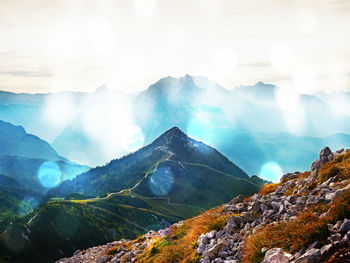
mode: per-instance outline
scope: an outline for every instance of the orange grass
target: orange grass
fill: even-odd
[[[320,171],[318,176],[321,181],[322,182],[326,181],[330,178],[338,175],[337,181],[341,181],[346,179],[350,179],[350,152],[338,156],[335,160],[334,160],[323,165]]]
[[[315,206],[314,209],[310,209],[299,214],[296,220],[287,223],[283,222],[266,226],[257,233],[248,237],[245,242],[244,259],[244,263],[253,263],[262,262],[264,255],[261,251],[262,248],[272,248],[279,247],[290,253],[295,253],[302,248],[307,246],[317,240],[324,240],[329,234],[327,224],[332,223],[350,216],[350,190],[342,195],[339,199],[337,199],[331,204],[323,206]],[[327,211],[327,217],[321,218],[316,215],[314,211],[319,213]]]
[[[271,193],[277,190],[278,186],[279,186],[283,185],[280,183],[276,183],[274,184],[265,184],[259,192],[260,195],[266,195]]]
[[[212,209],[196,217],[186,220],[181,226],[172,226],[169,235],[158,239],[157,241],[150,245],[145,253],[139,257],[138,262],[145,263],[147,262],[168,263],[172,262],[191,263],[199,262],[200,256],[196,253],[197,241],[200,235],[215,229],[216,231],[221,229],[226,225],[228,217],[232,216],[220,214],[222,211],[222,206],[216,209]]]

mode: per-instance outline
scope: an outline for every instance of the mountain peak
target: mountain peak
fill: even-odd
[[[187,144],[190,139],[187,135],[176,126],[175,126],[165,132],[155,140],[152,144],[159,146],[164,146],[172,148],[179,148],[183,149],[184,145],[188,145]]]
[[[163,135],[174,135],[172,134],[180,135],[182,137],[186,137],[186,138],[188,137],[181,129],[176,126],[173,127],[165,132]]]
[[[275,88],[275,86],[271,84],[262,82],[263,81],[261,81],[257,82],[254,86],[256,87],[263,88]]]
[[[102,85],[96,89],[95,92],[103,93],[104,92],[108,92],[109,90],[109,89],[106,85]]]

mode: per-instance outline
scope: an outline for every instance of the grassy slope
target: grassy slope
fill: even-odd
[[[260,249],[264,248],[281,247],[286,251],[294,253],[301,249],[302,247],[306,247],[316,240],[321,241],[329,236],[327,223],[334,223],[345,218],[350,218],[350,192],[346,191],[339,199],[334,200],[332,204],[314,206],[299,214],[296,220],[286,223],[268,224],[257,232],[247,238],[244,250],[244,262],[249,263],[254,263],[261,262],[264,256]],[[222,214],[222,206],[211,210],[184,221],[182,224],[176,224],[171,226],[169,234],[163,237],[156,237],[150,241],[150,246],[146,248],[142,255],[138,258],[138,262],[151,263],[151,262],[158,263],[177,262],[182,263],[198,263],[201,257],[196,253],[198,236],[213,229],[219,230],[225,226],[227,218],[230,214]],[[319,174],[318,178],[321,182],[326,180],[331,176],[338,175],[335,185],[340,184],[344,184],[344,179],[350,179],[350,152],[339,157],[333,161],[324,165]],[[258,194],[266,195],[276,190],[280,183],[265,185]],[[328,211],[328,216],[322,219],[314,214],[315,211],[319,214]],[[109,249],[106,253],[112,255],[116,253],[118,247]],[[299,175],[299,177],[307,177],[311,172],[306,172]],[[128,248],[129,243],[119,244]],[[286,192],[289,196],[292,192]],[[137,241],[130,241],[130,244]],[[340,261],[331,261],[334,262],[342,262]]]
[[[207,211],[195,217],[189,219],[180,224],[175,224],[170,227],[170,233],[166,236],[160,238],[156,237],[150,241],[150,245],[145,249],[138,259],[138,262],[145,263],[157,263],[180,262],[196,263],[199,262],[200,257],[196,252],[196,243],[199,236],[204,233],[214,230],[220,230],[226,225],[229,214],[226,215],[222,214],[222,207],[218,207]],[[118,246],[108,250],[106,253],[111,255],[116,253]],[[129,247],[128,243],[122,245],[125,247]],[[144,237],[140,237],[137,239],[141,239]]]
[[[159,229],[163,227],[162,218],[170,222],[176,222],[178,218],[164,215],[146,208],[139,208],[128,205],[119,205],[112,202],[91,202],[87,204],[83,204],[67,201],[55,201],[43,205],[34,210],[31,214],[15,222],[4,232],[0,236],[0,254],[9,254],[20,259],[25,259],[25,262],[49,262],[62,257],[70,255],[77,249],[82,249],[114,240],[124,238],[134,238],[146,232],[151,229]],[[58,247],[63,252],[59,253]]]
[[[245,179],[239,179],[202,164],[188,163],[183,162],[181,166],[175,162],[169,161],[160,163],[157,169],[170,168],[173,180],[169,192],[162,196],[165,198],[169,198],[172,203],[186,204],[204,209],[208,209],[219,204],[226,202],[232,199],[232,196],[235,196],[239,194],[248,195],[258,191],[259,187]],[[141,196],[154,197],[158,195],[149,187],[152,174],[146,178],[132,191]]]
[[[42,164],[48,160],[43,159],[33,158],[29,158],[14,156],[0,156],[0,173],[8,176],[15,180],[22,188],[28,191],[34,191],[41,195],[45,195],[49,189],[44,187],[40,182],[38,178],[38,172]],[[80,165],[66,161],[56,161],[57,164],[62,172],[61,177],[61,181],[67,180],[82,172],[85,172],[88,168],[88,167]]]

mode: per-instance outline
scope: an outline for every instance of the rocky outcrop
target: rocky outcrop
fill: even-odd
[[[333,153],[330,149],[329,147],[326,147],[322,149],[319,156],[319,159],[314,162],[311,167],[311,171],[318,171],[324,164],[333,160],[338,156],[346,152],[344,149],[341,149]],[[347,151],[349,151],[348,149]]]
[[[201,256],[200,263],[235,263],[242,262],[246,238],[257,232],[266,225],[281,222],[290,222],[296,219],[297,214],[315,205],[322,204],[329,204],[343,193],[350,190],[350,179],[343,180],[335,184],[333,176],[323,183],[318,178],[318,174],[322,166],[326,163],[333,160],[338,156],[345,153],[343,149],[334,153],[327,147],[321,151],[319,159],[312,164],[311,173],[290,173],[283,176],[276,190],[265,195],[255,194],[246,202],[242,196],[238,196],[223,206],[222,213],[226,215],[230,215],[225,226],[220,230],[214,230],[200,235],[197,241],[196,253]],[[330,234],[326,240],[314,242],[293,255],[286,254],[281,248],[261,249],[265,255],[263,263],[292,263],[321,262],[331,254],[340,249],[350,247],[350,219],[344,219],[328,226]],[[137,262],[138,258],[151,243],[154,238],[168,235],[169,229],[147,233],[142,241],[128,243],[128,248],[121,248],[112,256],[101,253],[99,257],[94,258],[95,262]],[[70,258],[58,262],[91,262],[82,260],[82,251]],[[327,212],[317,215],[322,218],[327,216]],[[106,245],[103,249],[107,250],[110,245]],[[89,254],[91,250],[86,250],[85,255]]]

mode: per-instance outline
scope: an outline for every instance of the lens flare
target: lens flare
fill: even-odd
[[[56,186],[60,183],[62,175],[61,170],[60,168],[56,162],[49,161],[41,164],[40,168],[39,168],[37,176],[40,182],[43,186],[47,188],[51,188]]]
[[[278,182],[283,174],[281,167],[275,162],[266,162],[262,167],[260,173],[260,177],[273,182]]]
[[[170,168],[168,167],[159,167],[157,170],[152,173],[149,179],[149,186],[151,190],[155,195],[159,196],[163,196],[167,194],[168,194],[172,187],[174,179],[173,173],[172,173]]]

